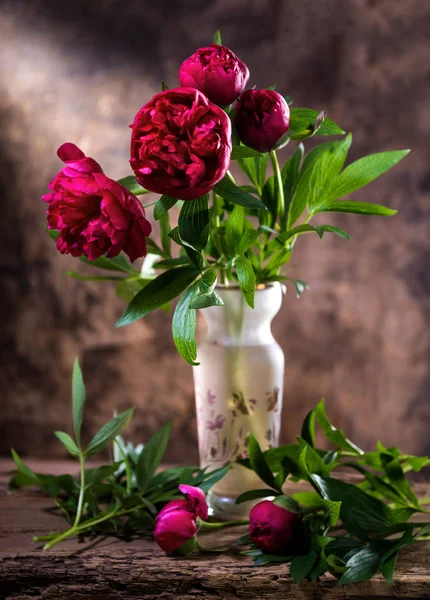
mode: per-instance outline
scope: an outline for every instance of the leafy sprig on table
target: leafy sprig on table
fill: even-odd
[[[11,450],[17,469],[10,483],[10,489],[33,486],[52,497],[57,508],[69,524],[68,528],[61,533],[55,532],[33,538],[33,542],[44,542],[44,549],[49,549],[58,543],[71,537],[102,534],[130,536],[142,533],[151,533],[154,525],[154,519],[161,507],[171,500],[179,497],[178,484],[186,484],[199,487],[206,492],[228,472],[228,466],[210,472],[194,467],[175,467],[156,472],[164,455],[170,434],[171,422],[163,426],[146,444],[135,447],[130,443],[126,444],[120,434],[131,418],[134,409],[130,409],[116,416],[99,430],[86,447],[82,442],[81,431],[86,394],[79,364],[76,360],[73,371],[72,389],[73,437],[61,430],[55,433],[71,456],[80,461],[80,477],[78,481],[68,473],[59,476],[35,473],[25,464],[16,452]],[[87,458],[101,451],[112,441],[114,445],[113,461],[108,464],[92,468],[85,467]]]
[[[339,578],[341,584],[356,583],[370,578],[380,570],[387,581],[392,584],[396,559],[400,549],[419,540],[430,539],[430,521],[409,522],[414,515],[430,515],[430,510],[424,506],[430,504],[430,499],[418,500],[406,476],[407,471],[418,472],[430,465],[429,458],[404,454],[396,447],[386,448],[379,441],[375,451],[365,452],[348,439],[343,431],[334,427],[328,418],[323,400],[305,418],[301,434],[296,444],[286,445],[263,452],[255,439],[251,436],[249,447],[249,458],[241,461],[242,465],[255,471],[267,487],[246,492],[237,499],[237,503],[270,496],[278,497],[277,502],[288,510],[300,513],[303,519],[303,544],[294,544],[281,554],[268,554],[255,547],[248,536],[241,538],[238,544],[248,544],[252,548],[243,553],[253,557],[256,565],[289,562],[291,575],[296,582],[306,578],[314,580],[327,571]],[[291,497],[283,495],[282,489],[287,479],[292,482],[303,481],[310,483],[314,491],[292,493]],[[331,450],[322,450],[316,447],[315,440],[316,423],[320,427],[326,439],[335,447]],[[355,484],[338,479],[350,468],[360,475]]]

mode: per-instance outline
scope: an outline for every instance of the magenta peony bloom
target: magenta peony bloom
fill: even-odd
[[[200,489],[196,487],[188,485],[182,484],[178,486],[180,491],[186,496],[186,501],[190,506],[192,511],[199,517],[204,520],[208,519],[208,507],[205,496],[204,492]]]
[[[63,254],[70,254],[75,257],[84,255],[90,260],[94,260],[106,253],[108,257],[116,257],[122,249],[132,261],[146,254],[146,238],[151,232],[151,226],[139,201],[130,191],[105,175],[97,162],[87,156],[74,144],[65,143],[56,151],[59,157],[67,165],[48,185],[52,192],[43,196],[43,200],[49,204],[47,214],[48,228],[58,230],[57,249]]]
[[[192,508],[191,504],[185,499],[179,499],[175,500],[172,500],[166,504],[156,517],[156,521],[167,513],[172,512],[179,510],[184,510],[194,514],[194,510]]]
[[[161,511],[157,517],[155,526],[154,537],[161,549],[167,552],[174,552],[181,551],[181,547],[188,543],[197,534],[196,516],[187,510],[178,508],[175,510]],[[191,544],[190,550],[192,551],[193,545]]]
[[[292,538],[294,534],[300,519],[299,515],[289,511],[277,505],[270,501],[265,500],[253,507],[250,513],[250,521],[249,528],[250,536],[255,545],[266,553],[276,552],[284,548]]]
[[[229,48],[213,43],[209,46],[200,48],[182,63],[179,73],[179,79],[181,86],[195,88],[207,96],[210,101],[222,106],[229,106],[244,91],[249,78],[249,70]]]
[[[199,91],[189,88],[177,88],[159,93],[138,111],[132,126],[131,155],[130,164],[140,184],[151,191],[172,196],[184,200],[191,200],[202,196],[210,191],[224,176],[229,166],[232,148],[230,120],[223,110],[211,102]]]
[[[275,91],[269,90],[254,90],[248,90],[241,95],[236,107],[236,115],[234,121],[235,126],[239,134],[241,141],[246,145],[260,152],[266,152],[272,150],[280,138],[286,134],[289,128],[290,114],[289,108],[287,102],[280,94]]]

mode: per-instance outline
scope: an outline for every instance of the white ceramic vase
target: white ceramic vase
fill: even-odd
[[[194,376],[200,460],[201,466],[212,470],[246,456],[249,436],[252,432],[264,450],[278,445],[280,427],[284,373],[284,353],[271,333],[271,321],[280,309],[282,301],[282,287],[278,282],[255,291],[255,309],[250,309],[237,287],[218,286],[217,291],[224,302],[224,306],[206,308],[202,312],[207,324],[206,337],[199,346],[197,360],[201,364],[193,368]],[[248,515],[250,503],[236,505],[235,500],[240,494],[250,489],[266,487],[253,472],[241,466],[234,464],[224,478],[214,486],[208,497],[209,504],[213,514],[219,518],[230,519]]]

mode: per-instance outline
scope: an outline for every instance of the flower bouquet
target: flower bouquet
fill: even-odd
[[[179,72],[180,87],[168,88],[163,82],[161,91],[139,109],[132,123],[130,166],[134,174],[115,181],[109,178],[96,161],[68,142],[57,151],[65,166],[49,185],[50,191],[43,199],[48,203],[48,228],[61,253],[68,253],[106,272],[93,279],[115,281],[117,292],[129,302],[116,327],[128,325],[157,309],[166,309],[178,298],[172,321],[173,340],[181,356],[194,366],[201,466],[217,468],[246,456],[251,434],[265,450],[278,444],[284,369],[284,355],[270,333],[270,322],[282,304],[282,283],[292,282],[299,296],[307,285],[293,277],[288,265],[298,238],[305,234],[333,234],[349,240],[347,232],[331,224],[310,224],[315,215],[338,213],[384,216],[394,215],[396,211],[377,204],[345,199],[351,193],[374,180],[401,160],[409,150],[382,152],[364,157],[344,167],[352,140],[325,112],[292,106],[292,99],[276,91],[274,85],[265,89],[246,88],[249,80],[249,68],[229,49],[224,46],[218,31],[211,45],[199,49],[182,63]],[[219,514],[235,511],[235,498],[244,490],[258,486],[258,478],[232,470],[220,485],[212,504]],[[207,335],[198,352],[195,339],[197,310],[202,308],[208,325]],[[315,145],[305,153],[303,142],[309,138],[337,137]],[[137,196],[145,197],[150,191],[161,195],[156,202],[142,205]],[[151,237],[152,226],[146,212],[151,206],[160,235]],[[277,153],[288,144],[293,147],[286,161],[280,164]],[[131,264],[140,257],[146,257],[140,269]],[[72,271],[73,277],[92,279]],[[229,169],[235,163],[234,175]]]

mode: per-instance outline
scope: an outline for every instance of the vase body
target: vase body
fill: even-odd
[[[263,450],[278,446],[283,392],[284,366],[284,353],[271,334],[271,321],[280,309],[282,301],[282,286],[276,283],[255,292],[255,309],[248,307],[239,288],[219,286],[216,290],[224,302],[224,306],[207,308],[202,311],[207,327],[206,337],[199,346],[197,360],[201,364],[193,368],[195,389],[200,460],[201,466],[213,470],[247,456],[248,439],[252,431]],[[208,497],[209,504],[213,514],[219,518],[232,519],[248,515],[250,503],[235,505],[235,498],[247,490],[266,487],[253,472],[234,463],[226,476],[213,487]]]

